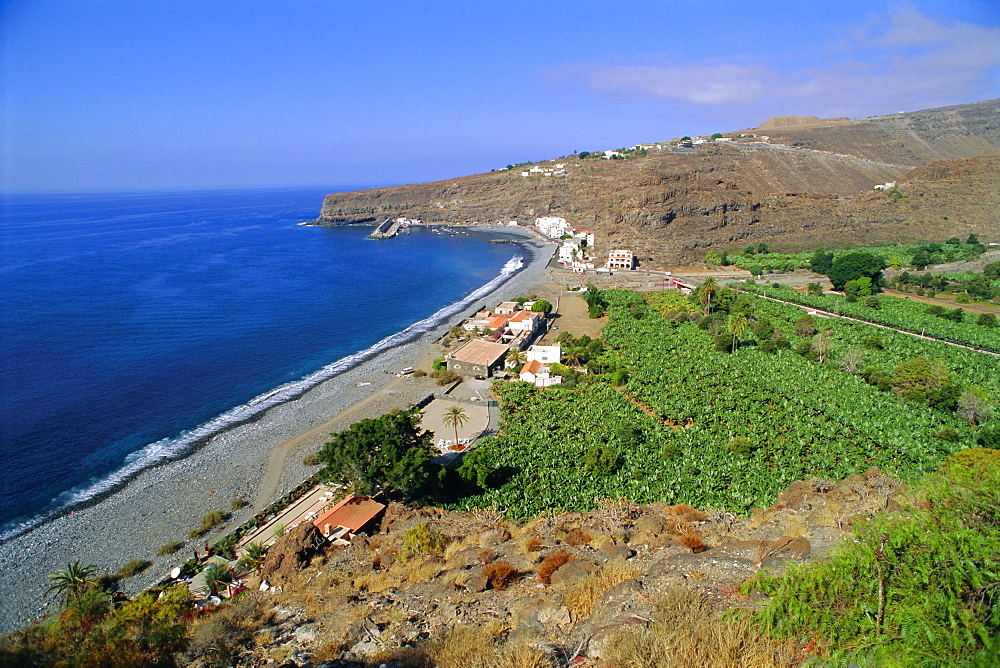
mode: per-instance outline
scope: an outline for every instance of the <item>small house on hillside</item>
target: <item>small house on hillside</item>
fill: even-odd
[[[508,345],[475,339],[470,341],[453,353],[447,354],[446,359],[447,368],[461,375],[489,377],[497,370],[502,369],[508,349]]]
[[[385,505],[366,497],[360,497],[352,494],[317,517],[312,522],[324,537],[331,541],[342,540],[349,540],[350,536],[370,527],[385,510]]]

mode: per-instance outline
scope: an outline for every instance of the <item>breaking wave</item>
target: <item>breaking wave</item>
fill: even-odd
[[[440,309],[430,316],[417,322],[361,351],[342,358],[301,379],[284,384],[224,413],[197,427],[175,436],[150,443],[129,456],[124,466],[97,481],[64,493],[55,499],[56,509],[4,528],[0,536],[0,543],[24,533],[74,507],[106,497],[145,469],[178,459],[192,452],[214,435],[234,426],[251,420],[272,407],[297,398],[313,387],[352,368],[382,352],[414,340],[444,323],[452,316],[464,310],[502,285],[525,266],[525,257],[517,255],[506,262],[496,277],[459,300]]]

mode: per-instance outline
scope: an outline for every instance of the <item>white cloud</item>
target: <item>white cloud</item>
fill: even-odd
[[[936,22],[912,8],[903,7],[866,26],[856,26],[846,31],[849,37],[839,42],[822,67],[779,69],[758,64],[748,65],[734,61],[660,62],[654,65],[617,65],[593,64],[554,68],[549,73],[558,78],[581,82],[596,92],[607,94],[629,94],[702,107],[731,105],[783,107],[820,115],[859,115],[882,112],[888,107],[913,110],[1000,96],[1000,29],[959,22],[948,25]]]

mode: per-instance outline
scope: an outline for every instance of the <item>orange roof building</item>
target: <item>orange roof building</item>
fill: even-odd
[[[356,533],[361,530],[381,514],[386,509],[385,505],[366,497],[360,497],[352,494],[313,520],[313,523],[325,537],[329,537],[340,529],[345,529],[352,533]]]

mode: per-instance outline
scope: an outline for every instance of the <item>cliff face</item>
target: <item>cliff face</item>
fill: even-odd
[[[630,247],[649,269],[702,257],[706,249],[743,246],[764,241],[777,248],[814,247],[819,239],[825,246],[942,238],[975,232],[988,240],[1000,235],[996,212],[1000,160],[995,157],[979,157],[1000,152],[1000,102],[989,102],[862,120],[847,125],[778,127],[770,131],[771,145],[726,143],[701,145],[693,155],[652,150],[645,156],[613,161],[572,156],[559,160],[566,164],[566,176],[521,176],[518,169],[428,183],[328,195],[324,202],[318,224],[375,224],[390,216],[404,216],[430,223],[497,222],[515,220],[529,225],[538,216],[556,215],[597,232],[599,253],[616,246]],[[896,180],[907,199],[901,203],[871,187]]]

